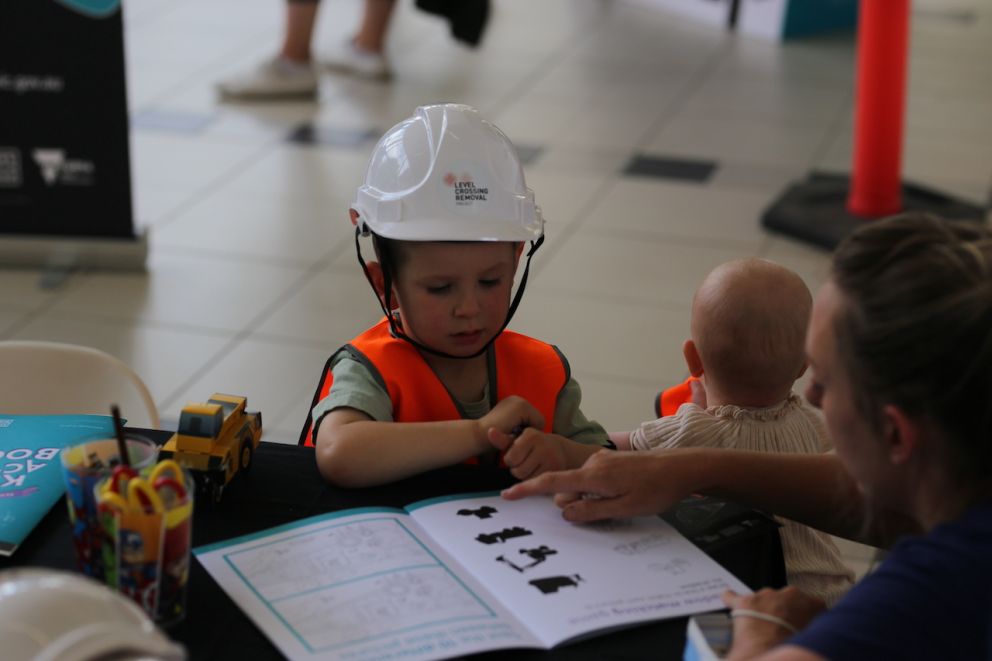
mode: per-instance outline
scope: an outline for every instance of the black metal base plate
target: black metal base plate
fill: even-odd
[[[804,181],[793,183],[762,215],[762,225],[770,230],[794,237],[831,251],[844,238],[863,223],[872,219],[852,215],[846,208],[849,185],[849,175],[812,172]],[[905,182],[902,188],[903,210],[929,212],[946,219],[957,219],[984,222],[987,209],[976,204],[956,199],[942,193]]]

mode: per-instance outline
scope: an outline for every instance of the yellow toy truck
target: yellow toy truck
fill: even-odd
[[[246,412],[246,397],[216,393],[205,403],[189,403],[182,409],[177,432],[160,449],[160,458],[171,458],[193,471],[198,491],[214,503],[219,501],[225,487],[238,472],[249,469],[262,434],[261,412]]]

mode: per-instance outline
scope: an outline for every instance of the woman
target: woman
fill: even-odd
[[[992,603],[992,231],[983,225],[951,223],[920,215],[905,215],[867,224],[837,248],[830,279],[815,299],[806,345],[812,378],[806,397],[823,410],[837,453],[817,456],[780,456],[707,449],[596,454],[579,470],[546,474],[506,490],[508,498],[554,492],[567,520],[581,521],[662,511],[692,492],[719,495],[847,537],[884,545],[903,535],[881,567],[861,581],[832,610],[793,589],[761,591],[748,597],[728,592],[724,600],[735,616],[733,658],[802,659],[989,658]]]

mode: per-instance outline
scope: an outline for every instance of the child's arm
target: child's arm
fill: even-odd
[[[358,487],[378,485],[444,466],[455,464],[492,448],[486,436],[490,427],[509,432],[516,426],[543,425],[543,416],[524,399],[511,397],[502,401],[481,419],[414,423],[380,422],[355,409],[339,408],[328,413],[320,423],[316,440],[316,452],[318,468],[325,479],[339,486]]]
[[[624,451],[628,451],[632,450],[631,437],[632,432],[626,431],[628,432],[608,432],[609,440],[615,445],[617,450]]]

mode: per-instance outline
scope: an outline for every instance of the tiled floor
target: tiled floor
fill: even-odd
[[[854,39],[846,33],[781,45],[745,38],[652,7],[650,0],[497,0],[483,47],[473,51],[453,43],[444,23],[401,1],[388,42],[396,76],[388,85],[325,75],[315,102],[244,104],[218,102],[212,82],[273,52],[282,21],[280,0],[129,0],[125,5],[133,180],[138,223],[149,229],[150,255],[147,274],[78,273],[56,290],[40,290],[38,272],[0,271],[0,338],[50,339],[93,345],[125,359],[146,379],[165,420],[175,419],[182,404],[220,390],[245,394],[265,414],[267,440],[295,442],[322,363],[327,354],[377,318],[378,308],[356,265],[346,210],[376,136],[422,103],[451,100],[474,104],[513,138],[527,157],[527,178],[547,216],[547,245],[535,257],[533,277],[513,327],[560,344],[585,392],[585,411],[611,428],[627,427],[649,416],[657,388],[681,379],[686,372],[680,353],[692,290],[709,268],[727,259],[757,254],[787,264],[815,287],[825,278],[827,254],[760,229],[758,216],[788,182],[815,168],[846,170],[850,159]],[[992,167],[992,1],[914,3],[905,167],[906,177],[982,204],[988,200]],[[358,20],[359,0],[325,0],[317,47],[344,39]],[[633,156],[710,162],[705,176],[662,178],[624,172]],[[845,554],[862,568],[865,550],[845,546]],[[317,136],[318,145],[302,144],[299,137]]]

